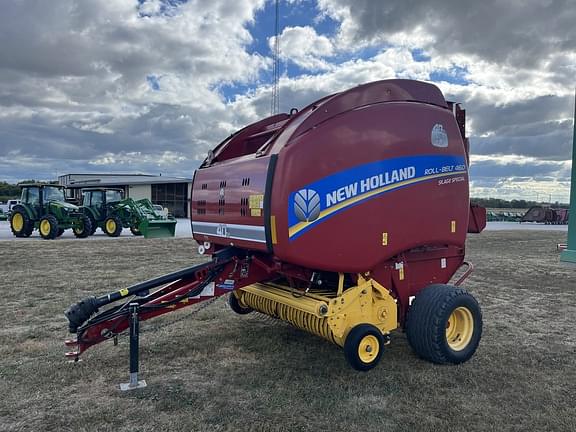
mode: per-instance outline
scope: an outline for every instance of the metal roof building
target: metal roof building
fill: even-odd
[[[189,217],[190,199],[192,183],[192,179],[186,178],[138,174],[98,174],[78,173],[58,176],[58,183],[74,191],[74,197],[80,198],[81,188],[96,187],[108,187],[124,189],[124,196],[136,199],[148,198],[155,204],[159,204],[169,209],[170,213],[177,217]]]

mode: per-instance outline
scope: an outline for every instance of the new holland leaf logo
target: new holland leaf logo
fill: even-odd
[[[320,202],[320,198],[317,192],[311,189],[302,189],[295,193],[294,202],[294,213],[299,220],[303,222],[310,222],[315,220],[319,217],[321,209]]]

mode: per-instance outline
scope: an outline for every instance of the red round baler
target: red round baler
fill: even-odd
[[[85,321],[98,307],[154,286],[163,287],[139,301],[141,320],[167,312],[160,307],[163,303],[172,310],[230,292],[229,304],[237,313],[256,311],[278,318],[342,346],[349,364],[360,371],[373,368],[379,361],[391,331],[404,327],[411,345],[419,356],[437,363],[459,363],[471,358],[479,343],[483,321],[477,301],[459,285],[473,268],[465,259],[465,240],[468,232],[480,232],[485,226],[485,209],[469,205],[468,146],[464,128],[465,113],[458,104],[446,102],[440,90],[432,84],[409,80],[383,80],[363,85],[322,98],[299,111],[274,115],[243,128],[214,148],[194,175],[190,209],[193,238],[199,242],[199,252],[213,256],[209,263],[135,286],[115,296],[87,299],[67,311],[72,331],[78,333],[79,352],[100,341],[99,335],[114,326],[113,334],[126,328],[128,319],[120,306],[112,319]],[[463,274],[456,282],[449,284],[460,267]]]

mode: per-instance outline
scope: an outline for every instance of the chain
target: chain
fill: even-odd
[[[159,330],[172,325],[176,324],[192,317],[218,300],[222,296],[220,296],[207,300],[196,304],[199,305],[186,314],[179,317],[169,322],[155,325],[155,326],[148,328],[144,330],[140,329],[140,333],[145,333]]]
[[[141,334],[159,330],[169,326],[173,325],[190,318],[209,306],[221,298],[223,296],[218,296],[211,299],[200,302],[195,305],[199,305],[188,313],[177,318],[169,322],[158,324],[152,327],[139,328],[139,333]],[[114,340],[123,339],[129,336],[129,334],[125,332],[113,336]]]

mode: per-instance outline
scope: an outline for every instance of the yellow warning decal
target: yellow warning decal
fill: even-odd
[[[274,215],[271,215],[270,220],[271,234],[271,238],[272,244],[277,244],[277,236],[276,219]]]
[[[249,198],[249,208],[252,209],[263,209],[263,200],[264,196],[263,194],[259,194],[257,195],[250,195]]]
[[[387,232],[383,232],[382,235],[382,244],[383,246],[387,246],[388,244],[388,234]]]
[[[398,262],[400,263],[395,263],[395,269],[398,270],[399,274],[399,280],[401,281],[405,279],[404,264],[403,262]]]
[[[455,233],[456,231],[456,222],[457,221],[453,220],[451,222],[451,233]]]
[[[122,288],[124,289],[119,290],[119,294],[123,297],[128,295],[129,291],[127,288]]]
[[[262,210],[258,208],[251,208],[250,210],[251,216],[256,217],[260,217],[262,214]]]

